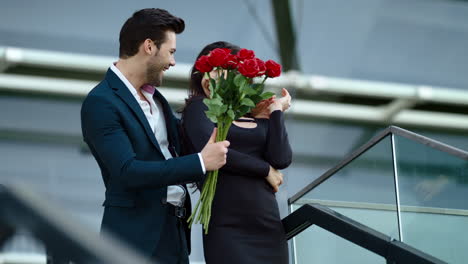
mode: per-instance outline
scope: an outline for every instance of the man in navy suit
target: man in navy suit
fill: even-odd
[[[155,88],[161,85],[164,72],[175,65],[176,35],[184,30],[185,25],[183,20],[162,9],[148,8],[136,12],[124,24],[120,33],[120,49],[119,60],[110,67],[105,77],[88,95],[82,104],[81,115],[83,136],[100,168],[106,189],[102,225],[102,229],[109,230],[132,245],[146,255],[160,263],[188,263],[188,255],[190,251],[190,238],[185,219],[190,213],[190,202],[185,183],[201,181],[207,171],[219,169],[225,164],[229,141],[214,143],[215,130],[203,150],[197,154],[177,157],[181,147],[178,131],[178,122],[165,99]]]

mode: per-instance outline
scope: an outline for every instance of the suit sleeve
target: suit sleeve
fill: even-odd
[[[184,111],[183,123],[183,127],[188,143],[192,145],[193,149],[197,152],[201,151],[209,139],[215,126],[205,115],[206,107],[202,100],[195,99],[190,103],[188,104]],[[264,177],[268,176],[270,165],[265,161],[233,149],[229,148],[227,155],[227,162],[220,170],[230,173],[245,175],[256,177]]]
[[[278,110],[271,113],[269,120],[269,126],[267,138],[267,146],[265,155],[265,159],[276,169],[285,169],[291,164],[292,160],[292,151],[289,143],[288,136],[285,126],[284,121],[284,115],[282,111]]]
[[[81,111],[82,131],[85,140],[102,164],[110,174],[110,181],[117,182],[129,189],[152,188],[160,188],[170,185],[198,181],[202,178],[203,174],[197,154],[161,161],[145,161],[137,159],[131,143],[126,131],[121,122],[120,116],[115,106],[104,97],[91,95],[86,98],[83,104]]]

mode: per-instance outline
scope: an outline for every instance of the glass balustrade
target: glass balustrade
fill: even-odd
[[[433,140],[396,127],[389,127],[335,167],[331,169],[316,181],[290,199],[290,210],[295,212],[301,205],[314,203],[324,205],[354,220],[449,263],[464,263],[468,256],[468,204],[465,200],[468,196],[468,153]],[[359,251],[345,245],[341,239],[334,238],[310,227],[294,239],[293,251],[299,264],[302,255],[327,254],[335,249],[335,254],[347,256],[351,262],[345,260],[333,261],[328,263],[353,263],[355,257],[360,255]],[[369,256],[369,261],[363,256],[360,263],[380,263]],[[314,252],[310,249],[309,245],[314,245]]]
[[[370,148],[335,172],[326,180],[306,193],[290,205],[292,211],[307,203],[316,203],[324,205],[350,218],[392,237],[398,237],[398,220],[396,208],[396,201],[393,162],[391,148],[391,140],[390,136],[386,136]]]
[[[442,145],[438,145],[439,149],[433,148],[431,142],[424,144],[399,135],[393,135],[395,146],[396,177],[398,184],[402,241],[418,249],[451,263],[465,263],[468,258],[468,204],[466,200],[468,196],[468,160],[463,158],[463,152],[456,152],[452,148]]]
[[[293,256],[295,264],[322,263],[337,263],[360,264],[373,264],[386,263],[386,260],[382,257],[370,251],[369,251],[319,227],[315,226],[311,226],[293,238],[293,242],[295,246],[295,250]]]

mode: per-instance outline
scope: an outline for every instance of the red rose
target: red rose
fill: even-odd
[[[197,60],[195,64],[195,68],[200,72],[203,73],[207,72],[211,72],[213,68],[213,66],[211,66],[208,60],[208,56],[204,55]]]
[[[245,77],[252,78],[256,77],[258,74],[259,70],[256,59],[246,59],[248,60],[244,60],[244,62],[239,64],[238,66],[238,70],[241,74],[245,76]]]
[[[208,60],[210,64],[214,67],[218,67],[224,64],[225,63],[227,58],[230,53],[230,50],[228,49],[217,48],[213,50],[212,50],[208,56]]]
[[[271,78],[277,77],[280,76],[281,72],[281,65],[272,60],[267,60],[265,64],[266,68],[266,75]]]
[[[222,50],[226,51],[227,54],[231,54],[232,50],[227,48],[222,48]]]
[[[255,58],[255,59],[257,62],[258,70],[259,70],[257,74],[257,77],[261,76],[265,74],[266,70],[265,62],[258,58]]]
[[[238,63],[238,59],[236,55],[232,54],[228,54],[228,55],[225,62],[221,67],[225,69],[233,69],[237,68]]]
[[[254,51],[246,49],[241,49],[237,54],[238,57],[240,61],[247,60],[247,59],[251,59],[255,58],[255,54]]]

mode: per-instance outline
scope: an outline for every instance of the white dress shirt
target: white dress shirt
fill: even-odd
[[[110,68],[122,81],[133,95],[143,111],[160,147],[161,150],[166,160],[173,158],[173,157],[169,150],[169,144],[167,134],[166,123],[163,112],[162,106],[159,101],[155,101],[153,98],[153,93],[149,90],[145,89],[141,89],[142,93],[148,101],[140,99],[136,89],[113,63]],[[186,194],[184,188],[180,185],[171,185],[167,187],[167,202],[177,206],[183,206]],[[203,173],[206,173],[201,153],[198,153]]]

